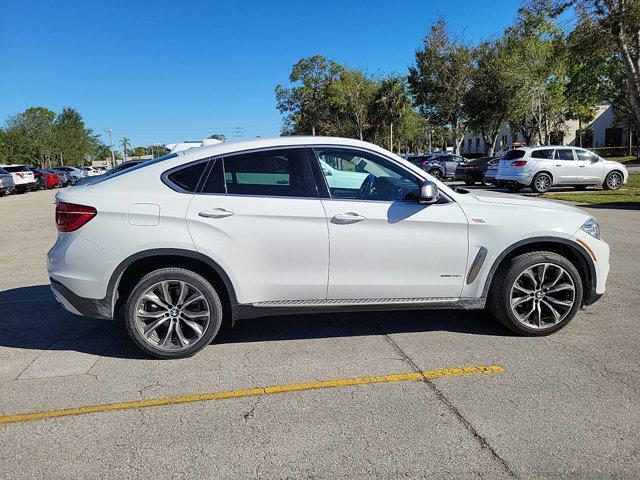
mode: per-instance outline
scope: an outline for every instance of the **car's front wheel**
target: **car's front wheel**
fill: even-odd
[[[522,335],[533,336],[545,335],[558,330],[570,322],[582,304],[583,290],[581,277],[574,265],[566,258],[554,252],[539,251],[524,253],[513,258],[500,268],[493,280],[487,301],[487,306],[493,316],[511,330]]]
[[[156,357],[168,359],[189,357],[208,345],[218,333],[222,322],[222,307],[219,295],[210,282],[200,275],[190,270],[179,268],[163,268],[149,273],[139,281],[128,299],[125,309],[125,321],[127,329],[134,342],[146,352]]]
[[[623,178],[620,172],[614,171],[607,175],[603,184],[603,188],[607,190],[617,190],[621,187],[623,182]]]

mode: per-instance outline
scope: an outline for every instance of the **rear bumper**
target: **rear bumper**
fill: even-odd
[[[519,172],[511,174],[500,173],[496,174],[495,179],[499,181],[510,182],[508,181],[519,183],[523,185],[530,185],[534,176],[534,172]]]
[[[71,313],[88,317],[102,319],[112,319],[111,309],[111,303],[107,298],[103,299],[90,299],[81,297],[77,295],[61,283],[50,277],[50,282],[52,291],[56,299],[65,309]]]

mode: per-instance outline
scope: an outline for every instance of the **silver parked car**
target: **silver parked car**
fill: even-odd
[[[534,147],[517,148],[508,152],[500,159],[496,177],[497,181],[504,184],[513,192],[529,186],[534,192],[543,193],[549,190],[554,185],[572,186],[579,190],[585,189],[589,186],[601,186],[605,189],[617,190],[628,180],[628,172],[625,166],[618,162],[605,160],[589,150],[568,146],[542,146]]]

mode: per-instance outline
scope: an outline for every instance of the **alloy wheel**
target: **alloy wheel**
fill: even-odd
[[[200,340],[208,328],[211,316],[209,304],[201,291],[191,284],[184,281],[174,280],[167,280],[155,284],[145,291],[138,300],[135,313],[135,325],[144,341],[157,348],[167,351],[177,351],[185,349]]]
[[[535,185],[537,190],[542,192],[547,190],[550,188],[551,184],[550,178],[546,175],[539,175],[535,180]]]
[[[612,190],[616,190],[620,188],[622,181],[622,179],[619,173],[615,172],[613,172],[608,176],[607,180],[607,184],[608,188]]]
[[[524,270],[516,279],[511,289],[510,296],[510,305],[511,311],[518,322],[529,328],[538,329],[545,329],[553,326],[564,320],[571,311],[575,302],[575,285],[573,279],[565,269],[555,263],[539,263]]]

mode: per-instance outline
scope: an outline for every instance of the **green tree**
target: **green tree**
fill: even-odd
[[[433,124],[450,128],[455,153],[459,152],[465,129],[463,114],[463,100],[465,95],[471,87],[471,76],[473,68],[473,50],[456,37],[452,37],[448,34],[445,20],[440,20],[431,26],[430,31],[424,39],[422,47],[416,51],[414,65],[410,67],[408,81],[415,103]]]
[[[6,123],[6,135],[7,149],[12,157],[10,161],[28,164],[34,166],[43,165],[50,160],[54,145],[53,136],[53,122],[55,118],[55,112],[43,107],[30,107],[25,112],[9,117]]]
[[[512,130],[519,132],[528,144],[533,144],[536,140],[541,143],[549,143],[551,135],[565,117],[566,111],[565,92],[567,80],[564,69],[566,51],[563,34],[553,22],[550,4],[545,1],[540,1],[527,8],[521,8],[516,23],[507,29],[504,36],[505,50],[504,71],[518,87],[511,98],[512,106],[509,120]]]
[[[338,76],[327,88],[322,102],[326,111],[330,125],[325,125],[325,130],[328,134],[357,138],[364,140],[371,126],[370,121],[371,106],[376,87],[375,82],[362,71],[342,67]]]
[[[344,67],[320,55],[304,58],[294,65],[289,77],[292,87],[287,89],[279,84],[275,87],[277,107],[280,112],[285,115],[283,133],[298,134],[324,134],[330,125],[331,116],[329,107],[326,102],[327,98],[327,88],[336,80]]]
[[[467,121],[467,126],[474,132],[482,135],[484,142],[488,146],[486,154],[492,157],[495,151],[501,126],[506,123],[511,115],[514,104],[511,100],[518,89],[518,82],[510,75],[505,72],[506,54],[503,40],[481,43],[476,49],[476,65],[471,76],[471,87],[463,98],[463,108]]]
[[[222,134],[216,133],[214,133],[207,138],[212,139],[213,139],[221,141],[226,141],[226,136]]]
[[[388,132],[388,149],[394,151],[394,126],[398,126],[405,117],[409,117],[413,112],[411,101],[407,91],[406,80],[401,77],[394,76],[382,80],[377,87],[373,100],[373,112],[372,116],[375,121],[377,127]]]
[[[53,143],[52,152],[54,156],[60,159],[60,163],[78,165],[84,164],[87,157],[91,152],[93,148],[94,138],[92,131],[86,128],[82,117],[74,108],[66,107],[61,113],[57,115],[53,123]]]
[[[628,98],[617,98],[618,110],[622,110],[626,115],[629,121],[635,124],[636,128],[640,128],[640,0],[556,0],[556,14],[560,13],[570,7],[574,7],[578,20],[578,26],[588,25],[589,29],[581,32],[582,46],[586,48],[599,49],[606,48],[615,53],[622,75],[616,75],[615,80],[619,81],[623,79],[620,93]]]

